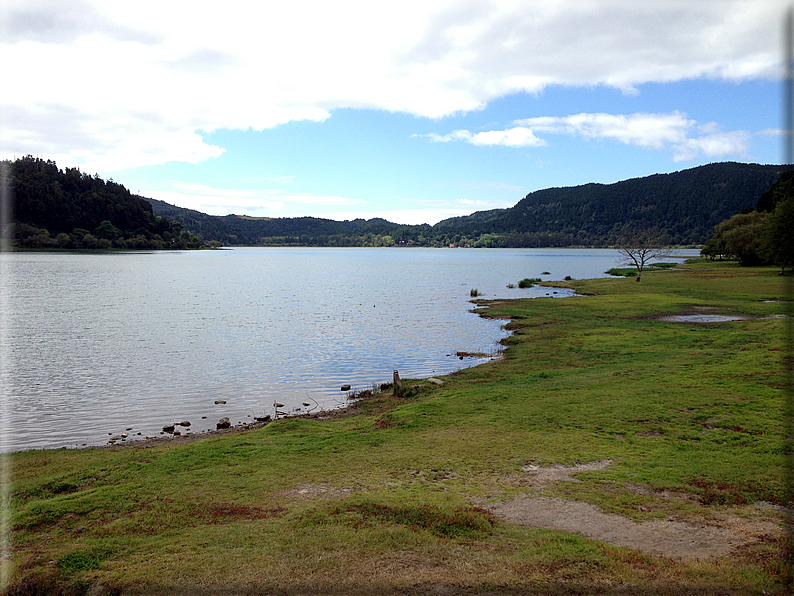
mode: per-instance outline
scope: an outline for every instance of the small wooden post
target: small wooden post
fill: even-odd
[[[401,382],[398,371],[394,369],[393,378],[393,395],[397,396],[401,396]]]

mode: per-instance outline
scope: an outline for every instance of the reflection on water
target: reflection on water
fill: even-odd
[[[440,375],[484,360],[458,360],[456,351],[495,353],[504,334],[499,321],[485,320],[470,313],[469,291],[476,287],[484,298],[544,296],[548,288],[506,289],[523,277],[595,277],[618,262],[615,251],[249,248],[219,251],[91,254],[14,253],[2,255],[6,324],[4,340],[11,381],[6,387],[5,449],[101,444],[129,427],[131,437],[158,436],[162,425],[190,419],[193,432],[213,428],[219,417],[228,416],[233,424],[273,412],[273,401],[282,402],[289,411],[305,402],[328,408],[344,405],[343,383],[359,389],[389,380],[395,368],[404,378]]]

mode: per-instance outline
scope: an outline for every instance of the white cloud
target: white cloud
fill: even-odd
[[[497,130],[474,133],[472,133],[467,130],[456,130],[446,135],[430,134],[426,136],[434,142],[464,141],[471,144],[479,146],[484,146],[499,145],[511,147],[534,147],[544,145],[545,141],[536,137],[530,129],[523,127],[516,127],[506,130]]]
[[[761,136],[785,136],[785,129],[774,129],[770,128],[768,129],[764,129],[755,133],[756,135]]]
[[[750,134],[745,131],[720,132],[717,124],[712,122],[699,125],[696,121],[688,119],[685,114],[676,111],[668,114],[654,114],[640,113],[628,115],[617,115],[601,113],[583,113],[562,117],[536,117],[514,121],[519,126],[504,130],[497,130],[473,134],[465,130],[457,130],[447,135],[432,134],[427,136],[433,141],[444,142],[459,140],[479,145],[496,144],[511,146],[540,146],[548,144],[545,140],[537,137],[534,133],[574,135],[590,139],[613,139],[625,144],[657,150],[670,150],[674,152],[674,161],[694,160],[702,156],[713,158],[736,157],[747,157]],[[702,135],[693,137],[689,135],[694,131]]]
[[[277,190],[251,190],[221,189],[201,184],[191,184],[178,181],[171,181],[166,189],[153,189],[137,191],[140,195],[163,201],[175,205],[213,215],[226,215],[234,213],[240,215],[286,217],[298,217],[330,207],[355,206],[367,203],[360,199],[330,195],[319,195],[311,193],[287,193]]]
[[[691,139],[687,139],[683,142],[675,145],[674,161],[682,161],[695,160],[702,155],[711,158],[744,157],[748,157],[748,143],[751,135],[745,131],[735,131],[723,133],[717,133]]]
[[[395,2],[294,0],[290,2],[251,3],[246,0],[226,0],[221,6],[188,4],[178,0],[139,0],[133,3],[108,0],[5,0],[2,7],[5,34],[0,37],[0,58],[8,84],[0,96],[2,155],[43,154],[69,165],[85,157],[87,169],[111,170],[170,161],[198,162],[219,155],[223,149],[206,143],[196,132],[223,129],[262,129],[293,120],[322,121],[337,107],[368,108],[403,112],[432,118],[479,109],[493,99],[518,91],[537,92],[549,85],[584,86],[609,85],[631,93],[639,84],[705,77],[739,80],[777,77],[780,20],[789,2],[782,0],[664,0],[649,2],[630,0],[406,0]],[[536,146],[538,139],[522,128],[471,134],[469,142],[489,145]],[[653,138],[640,131],[637,138]]]
[[[681,142],[685,140],[687,131],[695,125],[696,121],[688,120],[684,114],[675,112],[668,114],[646,114],[616,115],[600,113],[584,113],[563,117],[541,117],[518,120],[517,123],[539,132],[575,135],[593,139],[602,138],[611,138],[627,144],[660,149],[671,143]]]

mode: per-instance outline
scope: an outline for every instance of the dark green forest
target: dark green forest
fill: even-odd
[[[727,258],[738,260],[741,265],[749,266],[764,264],[775,264],[781,267],[780,274],[784,274],[786,267],[794,267],[794,170],[788,170],[781,175],[772,186],[761,195],[755,209],[744,210],[721,222],[717,225],[714,233],[701,250],[701,254],[712,259]]]
[[[507,246],[608,246],[616,244],[632,230],[656,228],[666,233],[673,245],[700,245],[712,235],[716,224],[743,209],[753,208],[762,194],[784,170],[781,166],[726,162],[706,165],[669,174],[660,174],[608,184],[588,184],[581,186],[540,190],[528,195],[510,209],[479,212],[467,217],[454,218],[440,222],[433,229],[439,231],[455,231],[465,235],[504,234]]]
[[[105,181],[97,176],[89,176],[75,168],[59,169],[53,161],[28,156],[3,164],[10,174],[4,182],[13,198],[13,222],[11,229],[3,231],[5,237],[14,238],[18,246],[28,248],[114,248],[133,249],[198,248],[204,245],[202,240],[192,233],[183,229],[182,224],[154,214],[151,204],[112,180]]]
[[[8,180],[15,199],[15,225],[4,233],[23,247],[92,248],[196,248],[209,245],[298,246],[421,246],[521,247],[616,246],[634,230],[654,228],[664,233],[672,245],[690,246],[703,244],[714,234],[715,226],[737,213],[753,210],[785,168],[780,166],[728,162],[711,164],[668,174],[660,174],[608,184],[594,184],[541,190],[529,194],[511,208],[477,212],[471,215],[444,220],[434,225],[401,226],[382,219],[339,221],[310,217],[288,218],[259,218],[242,215],[213,216],[132,194],[120,184],[83,173],[73,167],[61,171],[54,162],[28,156],[6,164],[12,172]]]

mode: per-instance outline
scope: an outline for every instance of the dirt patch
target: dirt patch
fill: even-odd
[[[520,496],[500,503],[480,505],[498,517],[514,523],[536,527],[573,532],[617,546],[627,547],[648,554],[679,559],[710,558],[728,555],[732,550],[754,542],[766,534],[773,534],[778,531],[774,523],[750,520],[733,515],[724,515],[719,526],[669,520],[654,520],[637,523],[617,515],[604,513],[591,504],[541,496]]]
[[[694,558],[703,559],[724,556],[735,550],[756,542],[764,536],[779,534],[779,528],[774,522],[751,513],[743,517],[727,512],[715,512],[709,523],[681,521],[671,519],[636,522],[618,515],[604,513],[595,506],[587,503],[537,495],[520,495],[512,499],[496,503],[481,503],[480,506],[503,520],[529,526],[573,532],[617,546],[627,547],[648,554],[681,560]],[[524,466],[523,470],[531,475],[529,486],[535,489],[542,489],[555,482],[577,481],[571,474],[587,471],[604,470],[611,464],[611,459],[574,466],[561,466],[541,467],[533,465]],[[632,486],[632,492],[644,492],[645,488]]]
[[[579,482],[570,475],[581,472],[605,470],[612,464],[612,460],[604,460],[585,464],[580,464],[572,466],[554,465],[547,467],[542,467],[532,464],[522,467],[522,471],[530,474],[529,485],[532,488],[543,488],[554,482]]]
[[[335,488],[325,483],[315,483],[313,484],[302,484],[291,490],[286,492],[286,496],[298,499],[306,499],[318,497],[326,499],[340,499],[349,496],[353,491],[352,487]]]

